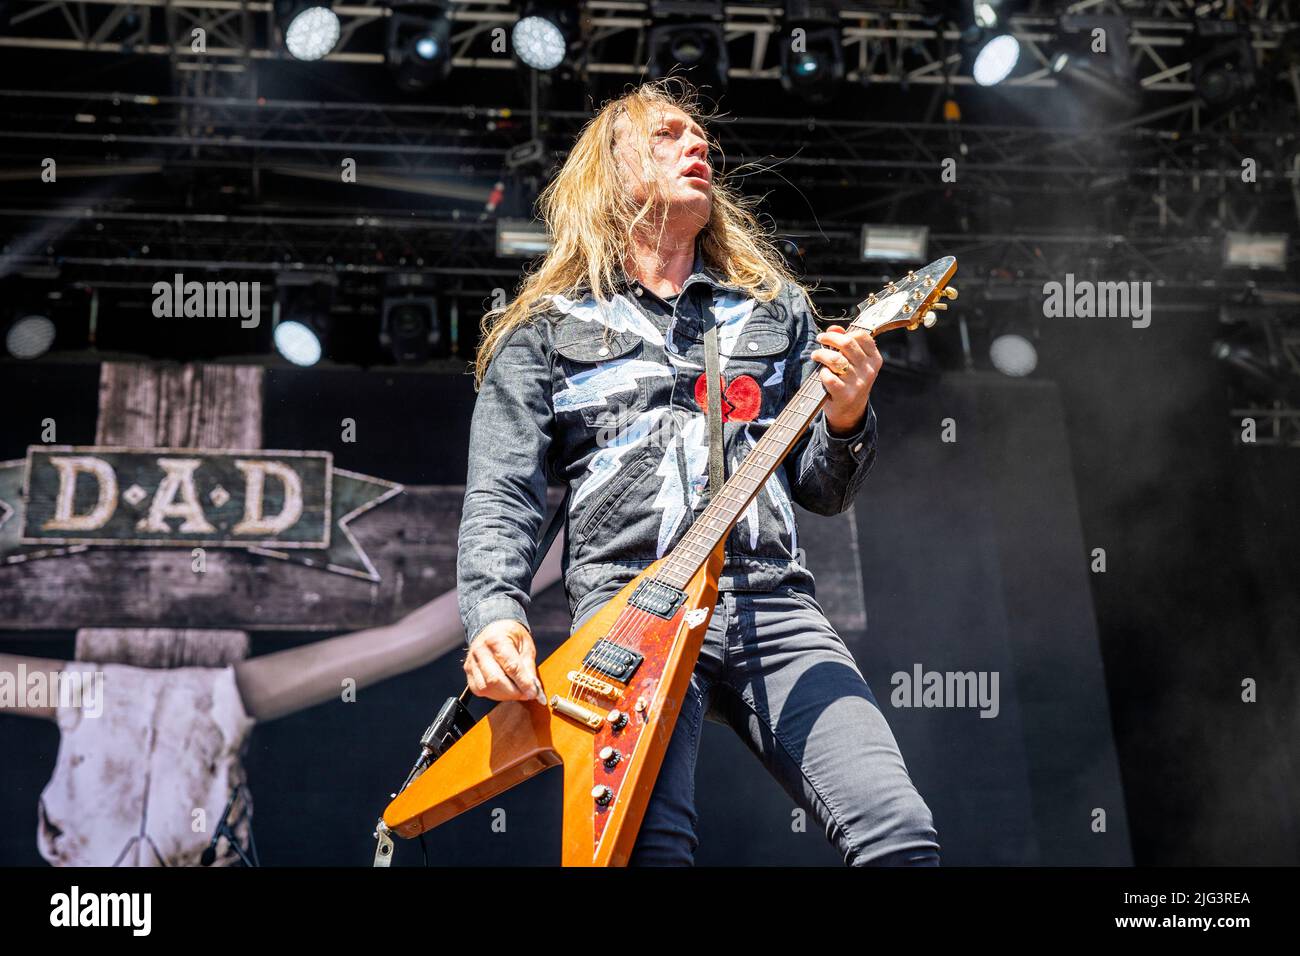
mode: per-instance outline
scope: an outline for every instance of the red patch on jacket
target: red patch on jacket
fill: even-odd
[[[728,383],[720,373],[722,385],[722,397],[721,408],[723,421],[751,421],[756,418],[761,408],[762,398],[761,388],[754,378],[748,375],[740,375]],[[707,383],[704,373],[697,377],[694,387],[694,397],[700,409],[707,414]]]

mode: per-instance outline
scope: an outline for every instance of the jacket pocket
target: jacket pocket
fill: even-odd
[[[778,325],[764,323],[756,324],[751,320],[741,331],[734,343],[729,356],[730,360],[743,360],[748,357],[763,358],[784,356],[790,351],[793,339],[790,331]]]
[[[732,343],[723,372],[729,404],[733,407],[729,418],[741,421],[773,417],[781,411],[786,399],[785,384],[791,361],[797,361],[791,331],[774,323],[750,319]],[[702,410],[706,407],[703,401],[699,403]]]
[[[648,376],[655,370],[645,356],[644,339],[634,333],[607,333],[602,326],[570,320],[560,324],[554,344],[563,381],[557,384],[553,398],[556,415],[571,415],[590,428],[622,428],[645,410],[649,393]]]
[[[597,497],[585,505],[582,516],[573,530],[574,536],[584,543],[600,530],[611,513],[617,511],[620,505],[641,480],[657,467],[657,457],[644,448],[635,459],[624,466],[616,477],[609,481],[608,485],[600,491]]]

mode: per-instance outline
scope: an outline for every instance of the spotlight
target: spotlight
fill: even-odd
[[[1140,103],[1140,90],[1137,84],[1128,42],[1129,23],[1126,18],[1115,16],[1085,16],[1065,15],[1060,18],[1057,49],[1049,67],[1060,85],[1067,88],[1085,103],[1091,103],[1100,108],[1107,120],[1133,112]]]
[[[322,341],[316,329],[305,323],[295,320],[277,322],[274,330],[273,338],[276,349],[283,357],[299,366],[312,366],[319,362],[323,353]]]
[[[1254,269],[1267,269],[1282,270],[1286,268],[1289,251],[1289,236],[1284,233],[1271,234],[1260,233],[1228,232],[1225,237],[1223,256],[1224,266]]]
[[[1195,35],[1188,40],[1191,47],[1191,77],[1194,88],[1208,106],[1217,109],[1226,108],[1249,96],[1256,86],[1255,61],[1248,24],[1238,21],[1197,19]]]
[[[330,312],[338,277],[332,274],[288,273],[277,277],[277,293],[273,340],[276,350],[288,361],[301,366],[315,365],[324,355],[327,348]]]
[[[543,224],[537,221],[525,220],[498,219],[496,226],[496,254],[498,258],[531,258],[545,253],[549,248],[549,237]]]
[[[723,27],[723,6],[721,0],[652,0],[650,10],[653,23],[649,33],[650,60],[647,69],[650,78],[656,79],[671,75],[684,75],[697,89],[707,89],[714,95],[726,87],[729,62]]]
[[[520,17],[512,29],[511,41],[515,54],[524,64],[537,70],[550,71],[560,66],[577,33],[577,4],[569,0],[527,0],[523,6]]]
[[[56,337],[56,326],[50,317],[42,314],[24,314],[16,317],[12,320],[5,334],[5,343],[8,353],[15,358],[26,360],[37,358],[49,351]]]
[[[1019,59],[1020,51],[1019,41],[1009,33],[1003,33],[991,37],[977,47],[974,57],[972,72],[975,82],[982,86],[992,86],[1002,82],[1012,73]]]
[[[1020,42],[1010,31],[1009,21],[1010,15],[1018,4],[1018,0],[973,0],[968,4],[962,3],[956,15],[961,31],[960,38],[965,60],[970,64],[971,72],[976,83],[982,86],[993,86],[1005,80],[1015,68],[1020,56]]]
[[[330,8],[328,0],[276,0],[274,7],[277,23],[283,36],[285,45],[290,55],[299,60],[312,61],[321,59],[330,53],[338,42],[341,33],[338,15]]]
[[[1038,353],[1032,342],[1021,334],[1008,333],[997,336],[991,341],[989,354],[991,363],[1000,372],[1011,377],[1024,377],[1033,372],[1038,362]]]
[[[825,102],[832,98],[844,74],[844,62],[840,31],[837,21],[815,18],[807,0],[786,0],[786,20],[780,35],[781,82],[784,89],[812,102]]]
[[[425,276],[418,274],[397,274],[388,277],[382,309],[380,344],[390,352],[397,363],[405,365],[421,364],[429,359],[432,354],[448,355],[447,340],[440,323],[436,297],[432,293],[431,283]]]
[[[417,92],[445,79],[451,69],[450,22],[442,5],[430,3],[416,3],[394,6],[388,25],[386,60],[398,86],[405,91]]]
[[[995,3],[988,2],[988,0],[976,0],[972,5],[974,22],[981,28],[991,28],[997,25],[998,17]]]
[[[861,257],[863,261],[911,262],[927,262],[928,226],[896,226],[867,224],[863,226],[861,242]]]
[[[1294,337],[1295,329],[1270,310],[1248,309],[1223,309],[1219,318],[1224,330],[1212,344],[1211,354],[1229,369],[1232,382],[1254,401],[1271,403],[1280,401],[1300,406],[1300,380],[1293,371],[1287,353],[1287,340]]]

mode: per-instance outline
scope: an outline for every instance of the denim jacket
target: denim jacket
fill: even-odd
[[[533,562],[550,482],[570,487],[563,572],[571,612],[587,593],[611,583],[623,584],[671,550],[706,504],[708,443],[703,334],[705,322],[718,322],[723,393],[725,473],[730,476],[805,379],[820,367],[811,357],[817,332],[804,291],[790,284],[766,304],[727,284],[696,255],[695,269],[672,306],[629,279],[604,306],[589,294],[578,302],[555,295],[548,311],[512,331],[498,348],[482,381],[472,419],[468,473],[458,543],[457,576],[459,609],[468,639],[497,619],[527,623]],[[822,411],[738,520],[727,541],[720,590],[771,590],[788,584],[814,590],[791,503],[825,516],[846,511],[875,461],[877,422],[870,405],[861,429],[851,436],[830,436]]]

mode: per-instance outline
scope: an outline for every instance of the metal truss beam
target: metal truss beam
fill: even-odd
[[[12,4],[0,35],[0,46],[66,52],[95,52],[169,57],[178,70],[237,69],[254,61],[285,58],[267,0],[50,0]],[[919,2],[863,3],[847,0],[839,18],[849,82],[950,86],[971,85],[972,77],[960,73],[959,30]],[[1186,47],[1194,16],[1221,16],[1226,3],[1183,0],[1081,0],[1059,12],[1114,14],[1130,19],[1129,45],[1140,86],[1151,92],[1186,93],[1192,90]],[[648,4],[639,0],[587,0],[586,40],[577,65],[588,74],[640,75],[650,20]],[[777,2],[727,5],[725,31],[733,80],[774,79],[780,75],[775,37],[782,26],[783,6]],[[517,13],[511,0],[451,0],[453,67],[463,70],[516,68],[510,54],[493,51],[493,30],[512,25]],[[1061,5],[1038,1],[1008,23],[1037,66],[1007,82],[1012,86],[1055,87],[1048,63],[1058,39],[1057,12]],[[368,27],[391,14],[378,0],[336,5],[343,33],[330,61],[363,65],[382,65],[385,53]],[[1277,47],[1297,21],[1291,0],[1266,0],[1256,6],[1249,28],[1256,57]],[[207,51],[196,56],[191,45],[196,27],[206,31]]]

